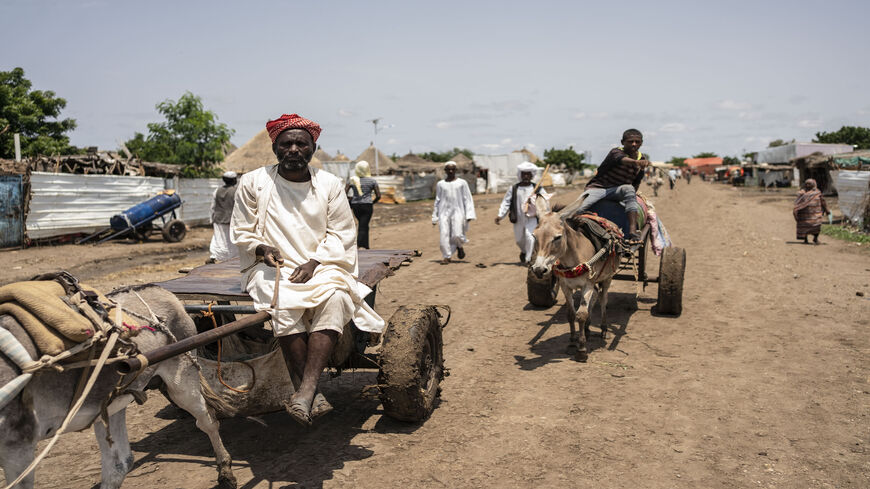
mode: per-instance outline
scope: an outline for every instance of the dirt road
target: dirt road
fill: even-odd
[[[421,248],[424,256],[380,284],[378,311],[387,318],[401,303],[450,304],[455,314],[445,333],[446,377],[439,407],[422,426],[410,426],[383,418],[378,401],[361,395],[364,386],[376,383],[373,373],[346,374],[325,384],[327,395],[338,408],[309,430],[298,427],[283,412],[252,419],[224,420],[221,430],[242,488],[336,487],[460,487],[721,488],[744,487],[819,488],[870,488],[870,334],[870,254],[854,246],[822,236],[823,246],[795,244],[789,194],[762,194],[697,182],[662,191],[655,204],[676,245],[688,249],[683,315],[677,318],[651,316],[657,286],[640,293],[635,310],[635,283],[617,282],[611,290],[609,338],[604,342],[593,337],[589,363],[575,363],[566,352],[568,329],[560,296],[558,305],[544,311],[527,307],[523,268],[518,265],[510,227],[492,223],[499,196],[480,197],[466,261],[444,266],[438,264],[437,234],[422,211],[416,220],[373,230],[373,248]],[[209,488],[217,479],[209,442],[187,417],[153,393],[144,406],[132,406],[127,415],[136,464],[124,488]],[[78,267],[91,283],[101,287],[172,278],[177,268],[202,263],[208,232],[200,231],[180,245],[153,243],[126,249],[156,253],[143,261],[119,249],[115,266]],[[68,434],[37,473],[38,488],[90,488],[99,481],[99,457],[92,432]],[[23,270],[49,267],[48,258],[76,264],[76,247],[69,246],[4,253],[0,283],[30,275]]]

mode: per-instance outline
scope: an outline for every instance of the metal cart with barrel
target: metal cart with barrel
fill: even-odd
[[[96,244],[120,237],[130,237],[140,241],[146,241],[151,233],[159,231],[166,242],[179,242],[185,237],[187,230],[185,223],[177,217],[176,211],[183,203],[180,196],[173,190],[166,190],[155,196],[130,208],[119,214],[114,215],[110,220],[110,226],[102,229],[77,241],[77,245],[96,240]],[[160,219],[160,226],[155,222]]]

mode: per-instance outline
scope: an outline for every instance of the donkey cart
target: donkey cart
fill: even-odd
[[[294,391],[293,381],[288,373],[282,353],[268,325],[269,313],[255,311],[250,298],[241,288],[238,258],[226,262],[196,267],[184,277],[156,284],[173,293],[185,303],[185,309],[197,325],[199,334],[145,354],[148,365],[198,347],[197,354],[205,378],[227,406],[218,416],[223,417],[256,415],[283,410],[283,404]],[[449,313],[443,321],[438,305],[407,305],[400,308],[392,315],[383,334],[366,333],[356,328],[352,321],[346,325],[328,364],[336,375],[347,369],[374,369],[378,370],[377,385],[385,414],[395,419],[408,422],[422,422],[432,413],[443,375],[442,329],[449,320]],[[359,250],[359,280],[374,290],[365,300],[373,307],[378,282],[412,260],[416,252],[401,250]],[[139,367],[135,358],[121,364],[118,370],[136,371]]]
[[[683,285],[686,262],[686,250],[678,247],[666,247],[662,250],[658,276],[652,277],[647,274],[648,254],[651,239],[652,229],[646,222],[641,229],[640,244],[632,245],[627,252],[621,255],[618,272],[612,279],[642,283],[644,290],[650,281],[658,284],[658,297],[654,312],[658,314],[679,316],[682,311],[682,301]],[[528,300],[532,305],[540,307],[551,307],[556,303],[558,290],[558,279],[554,274],[549,273],[540,278],[535,275],[530,267],[526,278]],[[628,236],[628,223],[623,207],[614,201],[603,200],[596,203],[592,211],[614,223],[622,229],[624,234]]]

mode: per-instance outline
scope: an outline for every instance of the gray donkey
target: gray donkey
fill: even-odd
[[[116,397],[108,406],[108,426],[100,419],[101,407],[120,380],[113,365],[107,365],[102,371],[82,407],[70,424],[67,431],[85,430],[92,422],[100,448],[102,471],[101,488],[120,488],[133,462],[125,421],[125,410],[128,404],[141,394],[154,375],[164,381],[170,400],[195,417],[197,427],[208,435],[215,452],[219,475],[218,480],[220,488],[236,488],[236,481],[231,468],[231,459],[219,435],[219,425],[211,408],[221,402],[199,374],[199,367],[193,355],[185,354],[169,359],[145,369],[122,394]],[[38,441],[54,436],[67,414],[82,372],[78,369],[61,372],[45,368],[35,375],[19,395],[0,410],[0,461],[7,481],[3,486],[15,480],[34,459],[34,452]],[[124,309],[146,318],[156,315],[166,327],[151,331],[145,328],[131,338],[141,352],[148,351],[197,333],[194,324],[177,298],[162,288],[147,285],[115,290],[107,296]],[[0,326],[13,334],[33,358],[37,358],[35,346],[19,323],[12,316],[4,315],[0,317]],[[0,387],[15,378],[20,372],[16,365],[0,353]],[[29,489],[34,486],[34,475],[32,471],[16,488]]]

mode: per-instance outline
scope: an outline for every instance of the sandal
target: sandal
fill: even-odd
[[[313,420],[330,412],[333,410],[333,406],[327,401],[325,397],[322,393],[318,392],[315,396],[313,400],[311,409],[310,414],[310,419]]]
[[[302,400],[292,396],[289,401],[286,400],[282,402],[286,410],[291,417],[293,419],[301,425],[306,427],[311,426],[312,423],[310,413],[310,407]]]

